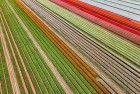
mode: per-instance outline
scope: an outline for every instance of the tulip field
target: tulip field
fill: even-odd
[[[127,16],[123,17],[117,12],[111,11],[111,9],[99,7],[93,4],[93,1],[98,1],[94,0],[26,0],[1,0],[0,3],[0,94],[139,94],[140,92],[140,38],[139,31],[140,23],[132,19],[132,23],[128,20]],[[112,6],[115,5],[116,1],[106,0],[107,1],[100,0],[101,3],[111,2]],[[133,3],[128,5],[126,8],[131,6],[133,7],[134,0],[128,0]],[[102,15],[102,12],[109,14]],[[88,2],[92,2],[91,4]],[[121,19],[120,21],[117,19]]]

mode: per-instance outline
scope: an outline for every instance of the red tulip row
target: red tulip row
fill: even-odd
[[[122,17],[114,13],[95,7],[96,9],[96,11],[93,10],[95,10],[94,7],[76,0],[70,1],[72,0],[50,0],[53,2],[62,6],[63,7],[64,7],[77,14],[95,23],[119,35],[137,44],[140,44],[140,33],[138,29],[137,27],[137,29],[132,27],[131,25],[127,25],[123,24],[123,21],[122,23],[117,21],[116,20],[120,19],[118,18],[115,19],[115,16],[114,17],[115,20],[113,20],[112,16],[110,16],[110,18],[105,15],[100,13],[101,10],[105,12],[104,13],[108,15],[108,12],[111,14],[124,19],[128,21],[130,22],[128,23],[139,26],[139,23],[131,21],[124,17]],[[118,21],[122,21],[124,20],[120,20]],[[98,12],[99,9],[99,14]]]

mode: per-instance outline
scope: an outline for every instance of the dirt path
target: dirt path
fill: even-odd
[[[23,86],[24,89],[26,94],[29,94],[28,90],[26,86],[24,78],[21,71],[20,67],[18,63],[18,61],[16,57],[16,53],[15,55],[14,50],[13,48],[9,37],[7,31],[4,26],[4,24],[3,25],[4,29],[8,40],[9,42],[9,43],[13,56],[16,63],[16,64],[19,74],[20,75]],[[2,19],[2,23],[4,23],[3,21]],[[3,16],[4,16],[4,15],[3,14]],[[6,21],[6,20],[5,19],[5,21]],[[7,24],[7,26],[8,26],[8,25]]]
[[[60,84],[63,88],[66,93],[67,94],[73,94],[72,90],[70,88],[67,84],[66,82],[60,74],[56,68],[46,54],[42,49],[39,44],[38,44],[36,40],[32,35],[31,33],[22,21],[15,11],[12,7],[7,0],[6,1],[7,3],[10,8],[13,12],[15,16],[18,20],[21,25],[29,37],[32,41],[35,46],[39,52],[39,53],[47,64],[48,66],[51,70]]]
[[[1,35],[2,39],[2,45],[4,49],[5,59],[6,57],[6,62],[9,74],[11,83],[13,89],[13,93],[16,94],[21,94],[20,91],[17,79],[16,78],[15,72],[14,69],[11,58],[10,59],[10,55],[7,45],[6,40],[2,31],[2,27],[0,24],[0,29],[2,36]]]

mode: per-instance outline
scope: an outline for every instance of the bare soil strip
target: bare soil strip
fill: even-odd
[[[2,86],[1,88],[2,81],[0,81],[0,94],[2,94]]]
[[[13,43],[16,49],[18,55],[21,61],[21,62],[26,74],[30,84],[34,94],[36,94],[36,91],[34,86],[32,82],[29,74],[27,70],[23,59],[20,53],[16,43],[11,32],[9,27],[7,23],[5,17],[4,19],[7,25],[9,33],[10,33]],[[30,93],[28,92],[26,86],[25,88],[25,83],[23,77],[23,76],[21,73],[20,68],[17,61],[16,63],[18,64],[16,64],[18,67],[18,69],[19,71],[23,82],[21,83],[23,83],[26,94]],[[4,16],[4,15],[3,14],[3,16]],[[6,33],[7,33],[7,32],[6,31]]]
[[[0,94],[2,94],[2,88],[1,87],[2,81],[0,79]],[[1,52],[0,50],[0,62],[1,60],[1,56],[2,58]],[[0,42],[1,40],[1,32],[0,34]],[[0,17],[1,19],[1,15]],[[1,63],[2,63],[2,62],[1,61]]]
[[[1,53],[0,51],[0,53],[0,60],[2,56]],[[1,41],[1,37],[0,35],[0,39]]]
[[[6,2],[10,8],[13,12],[15,16],[18,20],[21,25],[29,37],[32,41],[35,46],[44,60],[46,62],[48,66],[51,70],[60,84],[63,88],[66,93],[67,94],[73,94],[72,90],[71,89],[67,84],[66,82],[60,74],[56,68],[46,54],[42,49],[39,44],[38,44],[36,40],[25,25],[15,11],[12,7],[7,0],[6,1]]]
[[[7,45],[6,40],[2,31],[2,27],[0,24],[0,29],[2,36],[2,45],[3,47],[6,60],[6,62],[9,74],[11,83],[12,84],[13,92],[15,94],[21,94],[20,91],[17,79],[16,78],[15,72],[14,69],[11,58],[10,59],[10,55]]]
[[[2,81],[0,79],[0,94],[2,94],[2,89],[1,84],[2,86]],[[2,55],[1,57],[1,51],[0,54],[0,62],[1,60]],[[0,34],[0,42],[1,40],[1,32]],[[2,63],[1,61],[0,63]],[[0,16],[0,18],[1,18],[1,17]]]

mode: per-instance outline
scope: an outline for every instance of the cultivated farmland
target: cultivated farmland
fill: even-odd
[[[109,17],[114,17],[113,19],[104,17],[101,20],[101,14],[97,12],[93,14],[90,12],[97,8],[92,6],[78,0],[1,0],[0,3],[0,94],[130,94],[140,94],[140,59],[139,34],[134,32],[139,32],[138,29],[132,28],[133,24],[129,21],[127,22],[132,26],[127,26],[126,24],[122,23],[115,24],[115,15],[123,20],[119,15],[111,12]],[[99,9],[100,12],[104,11],[108,13],[109,10],[105,10]],[[111,19],[112,21],[105,20],[103,19]],[[139,21],[136,25],[139,28]]]

